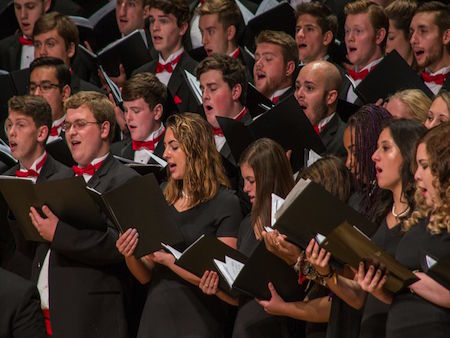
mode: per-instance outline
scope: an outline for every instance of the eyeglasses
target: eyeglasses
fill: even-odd
[[[70,130],[72,126],[77,131],[84,129],[88,124],[102,124],[99,122],[95,121],[77,120],[72,123],[65,121],[62,125],[62,130],[65,132]]]
[[[38,88],[39,88],[41,92],[45,93],[50,91],[53,88],[59,88],[60,86],[59,84],[55,84],[48,81],[44,81],[38,84],[36,83],[30,83],[29,87],[30,93],[35,93],[37,89]]]

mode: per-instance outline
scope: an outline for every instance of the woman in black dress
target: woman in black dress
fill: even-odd
[[[406,221],[404,227],[405,233],[397,247],[395,256],[397,260],[415,273],[420,280],[396,295],[383,294],[380,298],[391,303],[389,310],[386,328],[386,334],[387,338],[420,337],[431,337],[435,338],[448,337],[450,330],[450,291],[424,273],[428,267],[426,263],[428,256],[438,261],[450,253],[450,151],[450,125],[448,122],[428,131],[420,140],[417,145],[415,178],[417,183],[416,202],[417,206],[410,219]]]
[[[306,322],[305,333],[305,338],[325,338],[331,307],[331,302],[330,291],[326,288],[318,283],[310,283],[311,287],[305,299],[294,302],[285,302],[273,287],[271,290],[272,298],[267,301],[259,301],[260,304],[268,314],[287,316]],[[330,193],[344,202],[347,202],[351,191],[351,180],[350,173],[341,159],[334,156],[328,155],[318,160],[308,167],[303,169],[297,178],[308,179],[323,186]],[[299,267],[298,258],[301,252],[300,248],[292,248],[293,244],[288,243],[285,235],[280,235],[276,230],[268,233],[264,232],[263,235],[267,249],[286,261],[290,265]],[[302,266],[301,270],[305,270]]]
[[[238,227],[242,218],[238,200],[232,191],[228,190],[228,182],[220,160],[220,156],[215,147],[212,133],[206,121],[197,114],[186,113],[182,115],[173,115],[168,118],[164,142],[165,148],[164,157],[168,163],[168,168],[170,175],[164,194],[171,209],[175,220],[185,242],[175,248],[181,252],[185,249],[203,234],[212,234],[232,247],[236,247]],[[151,281],[139,328],[138,337],[224,337],[225,328],[226,308],[218,299],[204,295],[198,288],[199,278],[174,264],[175,259],[171,254],[161,251],[145,256],[138,260],[132,255],[137,243],[137,234],[135,230],[129,230],[122,235],[117,242],[118,249],[126,258],[127,265],[136,278],[143,283]]]
[[[248,195],[252,204],[252,212],[241,222],[238,239],[238,250],[249,256],[262,240],[262,232],[265,226],[271,226],[271,194],[273,193],[281,197],[285,198],[294,185],[293,174],[287,157],[282,147],[270,139],[259,139],[250,145],[243,153],[240,161],[241,173],[244,180],[244,190]],[[284,317],[272,316],[266,313],[262,307],[255,300],[245,296],[241,296],[237,300],[217,289],[218,285],[218,275],[214,272],[206,271],[199,285],[203,292],[207,294],[214,294],[223,300],[231,304],[237,305],[238,309],[233,330],[233,338],[252,337],[302,337],[303,333],[297,321]]]
[[[414,205],[413,197],[414,193],[414,180],[410,168],[414,153],[414,144],[425,131],[425,127],[417,121],[406,120],[389,120],[379,135],[377,148],[371,157],[375,164],[377,183],[382,192],[377,201],[378,207],[385,216],[372,238],[375,243],[389,253],[394,256],[396,247],[401,238],[401,222],[406,219]],[[323,249],[319,249],[318,245],[312,241],[306,250],[306,254],[311,263],[315,266],[320,275],[327,275],[327,284],[330,288],[334,292],[350,305],[356,308],[363,308],[360,332],[360,337],[384,337],[388,306],[365,292],[371,292],[378,282],[384,278],[382,270],[372,266],[365,270],[364,263],[360,263],[358,271],[354,280],[349,279],[342,276],[335,277],[328,264],[330,254]]]

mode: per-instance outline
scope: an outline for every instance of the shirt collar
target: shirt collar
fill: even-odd
[[[181,54],[184,52],[184,48],[182,46],[180,49],[173,53],[165,60],[163,59],[161,53],[159,53],[159,61],[160,63],[165,65],[166,64],[173,61],[175,59]]]
[[[38,169],[36,169],[38,163],[43,160],[43,159],[46,155],[46,151],[45,151],[36,159],[28,170],[33,170],[37,172],[38,173],[40,173],[42,166]],[[20,170],[26,170],[28,169],[24,167],[22,163],[20,163]]]

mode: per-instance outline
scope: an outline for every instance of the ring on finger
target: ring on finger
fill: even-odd
[[[317,253],[314,253],[310,256],[314,259],[316,259],[318,257]]]

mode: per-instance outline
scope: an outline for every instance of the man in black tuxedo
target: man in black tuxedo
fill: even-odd
[[[66,16],[56,12],[52,12],[44,15],[37,20],[33,32],[34,58],[49,56],[60,58],[71,70],[71,92],[76,93],[80,91],[100,91],[100,89],[91,83],[81,79],[77,72],[83,73],[85,69],[72,69],[71,63],[76,54],[79,42],[79,34],[76,25]]]
[[[36,182],[41,182],[69,177],[73,175],[71,170],[55,160],[45,151],[45,146],[52,123],[51,109],[49,104],[41,97],[37,96],[16,96],[10,99],[8,103],[9,114],[5,122],[5,127],[10,145],[12,156],[18,160],[18,164],[14,166],[4,173],[4,175],[20,177],[26,177]],[[26,241],[23,235],[19,229],[13,215],[9,213],[8,218],[8,222],[14,241],[14,251],[12,256],[7,261],[5,268],[22,276],[29,279],[31,272],[31,264],[36,246],[34,242]]]
[[[113,154],[141,163],[156,163],[149,153],[152,153],[161,158],[164,152],[164,144],[163,140],[165,129],[161,120],[164,113],[163,106],[167,98],[167,89],[157,78],[154,74],[148,73],[141,73],[133,76],[125,82],[122,88],[122,97],[124,101],[125,112],[123,112],[124,120],[130,134],[130,138],[112,145],[112,150]]]
[[[30,66],[30,78],[29,89],[31,95],[37,95],[43,97],[49,104],[51,108],[52,123],[47,143],[54,141],[59,137],[64,137],[62,131],[62,127],[65,117],[63,106],[64,100],[70,96],[71,92],[70,84],[71,80],[70,70],[61,59],[53,57],[39,57],[32,62]]]
[[[199,28],[202,35],[202,43],[207,56],[211,56],[216,54],[229,55],[230,57],[239,59],[245,67],[248,79],[252,80],[254,61],[253,57],[248,54],[245,49],[238,46],[238,35],[244,24],[240,10],[238,6],[234,0],[211,0],[204,3],[195,10],[199,15]]]
[[[0,69],[6,70],[10,72],[22,69],[28,68],[34,57],[34,48],[32,39],[34,26],[36,22],[43,14],[49,10],[51,4],[51,0],[14,0],[14,8],[16,17],[19,24],[20,31],[0,41]]]
[[[296,89],[294,94],[299,104],[320,137],[327,150],[327,153],[342,157],[346,155],[346,151],[343,145],[343,135],[345,128],[345,124],[336,112],[339,90],[341,83],[341,76],[337,67],[327,61],[313,61],[304,66],[300,71],[295,84]]]
[[[60,337],[127,337],[128,333],[125,303],[125,283],[129,282],[129,275],[124,264],[123,257],[116,249],[115,244],[119,234],[112,224],[105,221],[105,230],[85,229],[82,224],[68,224],[60,219],[45,205],[42,209],[44,217],[32,207],[29,213],[34,225],[44,239],[52,245],[43,244],[38,247],[33,263],[32,278],[37,282],[43,307],[48,309],[53,335]],[[83,177],[89,187],[102,193],[119,186],[137,175],[134,171],[120,164],[110,153],[110,143],[114,136],[115,118],[113,105],[104,95],[94,92],[80,92],[66,100],[64,107],[67,116],[64,125],[66,138],[73,157],[78,164],[74,169],[75,174]]]
[[[184,78],[183,71],[186,70],[193,74],[197,64],[184,49],[182,43],[188,28],[189,16],[189,8],[185,0],[150,0],[150,9],[149,13],[150,27],[150,32],[152,39],[153,46],[158,53],[158,59],[144,65],[134,71],[134,73],[150,72],[156,75],[159,80],[168,87],[168,101],[165,106],[166,110],[166,117],[172,113],[195,112],[197,111],[198,105]]]
[[[245,69],[240,61],[229,56],[217,54],[206,58],[199,65],[196,70],[197,79],[199,80],[202,93],[203,107],[207,120],[210,125],[214,135],[217,150],[221,153],[222,156],[235,166],[240,159],[234,159],[221,129],[216,118],[217,116],[230,118],[242,121],[244,123],[250,123],[252,119],[250,114],[245,106],[247,87],[247,79]]]
[[[292,94],[294,90],[292,78],[298,63],[298,52],[297,45],[293,37],[284,32],[278,31],[271,31],[267,30],[261,32],[256,39],[255,62],[253,72],[253,76],[256,89],[274,103],[280,101]]]

